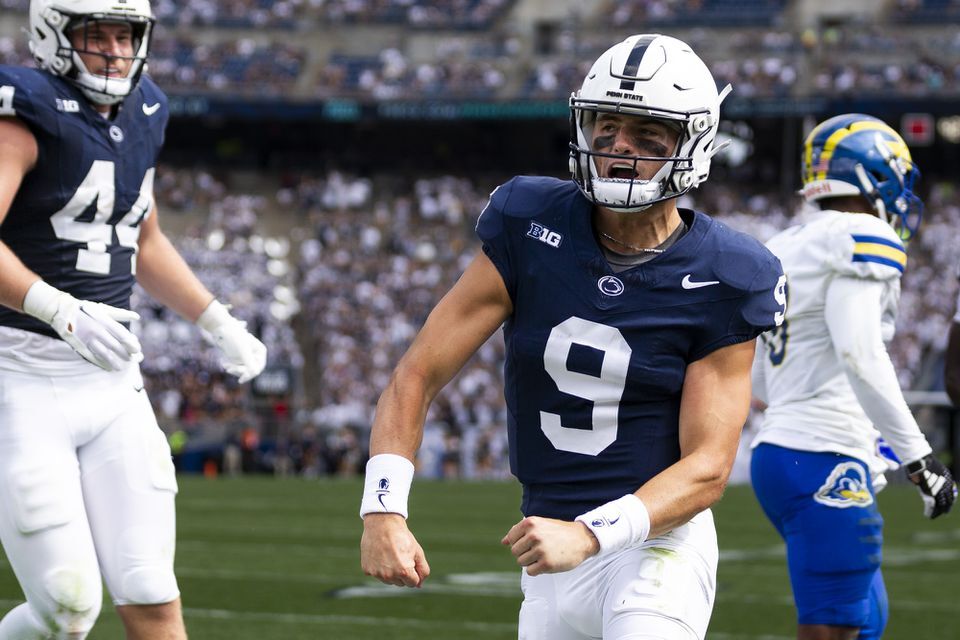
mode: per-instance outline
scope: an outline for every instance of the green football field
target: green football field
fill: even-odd
[[[361,525],[357,513],[361,484],[359,480],[285,480],[262,478],[214,479],[180,477],[177,566],[188,629],[193,640],[331,639],[336,640],[504,640],[516,638],[516,617],[520,600],[518,571],[508,551],[498,543],[503,534],[518,518],[518,487],[513,483],[416,482],[411,500],[411,526],[425,548],[434,573],[421,591],[382,586],[360,573],[358,548]],[[953,515],[933,523],[920,517],[921,502],[912,487],[898,485],[885,490],[879,498],[886,521],[885,573],[891,598],[891,620],[885,639],[960,638],[960,619],[956,615],[960,590],[960,517]],[[788,640],[793,637],[793,616],[782,545],[755,503],[749,487],[732,487],[715,510],[721,545],[718,597],[708,639]],[[98,640],[123,639],[121,625],[108,606],[89,639]],[[22,597],[5,561],[0,576],[0,607],[9,608]]]

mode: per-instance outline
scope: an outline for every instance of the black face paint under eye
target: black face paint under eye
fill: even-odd
[[[641,140],[634,140],[633,144],[639,149],[646,152],[644,155],[659,157],[666,157],[669,155],[668,150],[665,146],[659,143],[649,140],[639,139]]]
[[[594,149],[603,149],[611,147],[616,137],[615,134],[599,136],[595,138],[593,143]]]

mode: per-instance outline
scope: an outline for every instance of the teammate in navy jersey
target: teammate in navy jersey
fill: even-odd
[[[205,289],[160,230],[153,195],[154,168],[168,116],[166,97],[143,72],[154,20],[148,0],[33,0],[30,5],[30,46],[40,70],[0,66],[0,308],[0,538],[27,600],[0,620],[0,639],[86,638],[102,607],[102,576],[130,639],[171,640],[186,638],[173,566],[176,482],[168,446],[143,389],[140,342],[125,324],[138,316],[128,309],[135,280],[152,296],[208,331],[222,350],[225,369],[245,382],[260,372],[265,364],[266,348]]]
[[[599,57],[571,102],[571,180],[517,176],[494,191],[476,226],[483,247],[454,287],[434,309],[381,395],[373,427],[361,511],[364,521],[362,570],[388,584],[420,587],[431,571],[422,548],[407,527],[407,499],[424,420],[431,399],[502,324],[506,343],[505,389],[512,470],[523,485],[522,518],[502,539],[523,569],[519,637],[530,640],[704,638],[714,599],[717,546],[710,505],[720,498],[733,462],[750,401],[750,369],[756,335],[779,324],[785,310],[784,282],[778,260],[757,242],[695,211],[677,209],[677,198],[707,179],[722,98],[707,67],[685,43],[663,35],[634,35]]]

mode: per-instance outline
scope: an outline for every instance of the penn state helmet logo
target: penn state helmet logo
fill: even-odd
[[[601,292],[609,296],[618,296],[622,294],[624,290],[624,285],[622,281],[615,276],[607,275],[599,279],[598,286]]]
[[[849,461],[838,464],[831,472],[827,479],[814,496],[815,501],[830,507],[841,508],[858,507],[862,508],[873,504],[874,499],[869,489],[869,485],[863,468],[859,463]]]

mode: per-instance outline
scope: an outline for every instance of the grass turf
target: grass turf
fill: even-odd
[[[357,515],[361,480],[308,480],[253,477],[211,480],[197,477],[179,478],[177,568],[190,638],[204,640],[424,640],[504,640],[516,638],[516,618],[520,600],[518,569],[499,539],[518,518],[519,490],[515,483],[445,482],[417,481],[411,499],[411,527],[426,551],[433,574],[421,591],[381,586],[361,574],[358,550],[361,522]],[[894,485],[880,495],[880,505],[886,521],[885,572],[891,603],[891,618],[885,638],[889,640],[924,638],[960,638],[960,621],[953,613],[960,588],[960,521],[956,514],[931,523],[920,516],[921,503],[912,486]],[[760,511],[749,487],[731,487],[715,510],[721,549],[717,599],[708,640],[788,640],[794,636],[794,618],[782,544]],[[106,606],[90,640],[122,639],[122,627],[111,607]],[[23,597],[8,565],[0,571],[0,608],[10,608]]]

